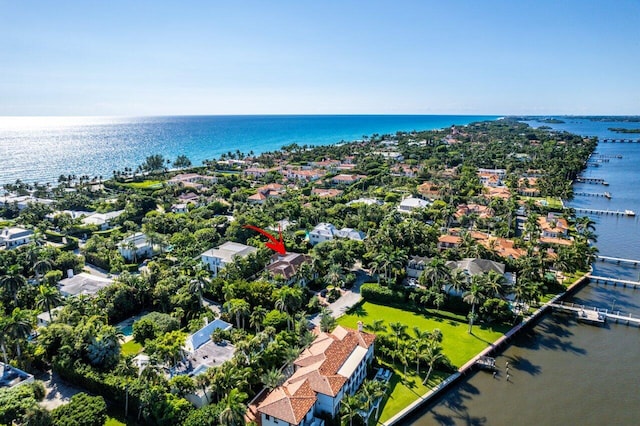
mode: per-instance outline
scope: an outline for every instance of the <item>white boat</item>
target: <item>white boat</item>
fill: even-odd
[[[625,215],[628,216],[634,216],[636,215],[634,211],[632,210],[627,209],[626,211],[625,209]]]

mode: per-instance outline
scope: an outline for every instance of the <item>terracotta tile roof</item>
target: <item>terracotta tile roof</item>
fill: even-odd
[[[450,235],[441,235],[438,239],[439,242],[442,243],[456,244],[460,244],[461,240],[462,239],[458,236]]]
[[[338,395],[348,378],[336,373],[358,346],[367,349],[375,342],[375,335],[345,328],[339,325],[332,333],[320,333],[311,345],[306,349],[302,353],[294,363],[296,370],[292,376],[281,386],[271,392],[259,406],[258,411],[288,422],[292,424],[298,424],[313,406],[319,393],[334,397]]]
[[[281,386],[271,392],[260,405],[258,409],[259,411],[277,418],[292,424],[299,424],[316,402],[316,394],[311,388],[307,379],[299,382],[300,383],[285,387]]]

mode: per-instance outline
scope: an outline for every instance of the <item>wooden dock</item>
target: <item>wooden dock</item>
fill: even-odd
[[[640,139],[626,138],[621,138],[617,139],[613,138],[606,138],[601,140],[604,143],[640,143]]]
[[[583,305],[576,305],[572,303],[566,305],[563,301],[558,303],[554,303],[549,305],[554,309],[575,314],[578,320],[584,322],[600,325],[605,323],[607,317],[605,312],[600,312],[596,307],[588,308]]]
[[[629,280],[625,280],[609,277],[600,276],[596,276],[589,274],[589,278],[590,282],[597,284],[601,284],[617,286],[619,285],[623,287],[638,288],[640,287],[640,282],[636,281]]]
[[[640,327],[640,317],[633,317],[632,314],[624,314],[619,311],[613,311],[609,312],[609,310],[595,307],[587,307],[583,305],[579,305],[572,303],[567,303],[560,301],[560,302],[549,304],[554,309],[566,312],[575,313],[579,321],[600,325],[604,324],[606,320],[610,320],[616,323],[623,323],[627,325],[636,325]]]
[[[608,261],[613,262],[617,264],[626,263],[634,265],[632,266],[637,266],[640,264],[640,260],[629,259],[613,257],[609,256],[599,255],[598,254],[597,259],[603,262],[607,262]]]
[[[576,196],[584,196],[599,197],[603,197],[609,199],[613,198],[612,197],[610,192],[599,193],[587,192],[574,192],[573,195]]]
[[[610,185],[604,179],[600,178],[593,178],[581,176],[577,176],[575,180],[580,183],[595,184],[600,184],[606,186]]]
[[[622,210],[624,211],[616,210],[606,210],[586,208],[573,208],[574,211],[578,213],[592,214],[601,215],[624,216],[629,217],[634,217],[636,213],[632,210]]]

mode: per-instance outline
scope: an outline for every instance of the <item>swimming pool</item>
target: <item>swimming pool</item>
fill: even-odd
[[[119,328],[122,331],[123,335],[127,337],[132,336],[132,331],[133,333],[132,326],[133,325],[127,325]]]

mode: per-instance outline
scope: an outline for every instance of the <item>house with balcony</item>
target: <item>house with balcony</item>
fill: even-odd
[[[266,268],[273,276],[282,276],[287,284],[292,284],[296,279],[296,275],[302,264],[307,263],[311,263],[311,257],[305,254],[290,252],[288,252],[284,255],[274,254],[269,265]],[[303,276],[299,281],[302,285],[306,285],[306,280]]]
[[[119,243],[118,248],[119,253],[126,259],[130,261],[136,261],[142,258],[152,257],[153,253],[153,248],[151,242],[149,241],[144,233],[139,232],[125,238]]]
[[[361,231],[355,230],[351,228],[343,228],[339,230],[331,223],[319,223],[314,229],[309,232],[309,240],[310,244],[314,245],[325,241],[329,241],[335,238],[344,238],[356,241],[363,241],[367,236]]]
[[[339,326],[330,333],[322,332],[314,341],[294,362],[294,373],[283,384],[272,391],[257,406],[258,423],[264,426],[286,425],[309,426],[322,426],[325,422],[318,416],[325,415],[333,417],[339,413],[341,402],[346,395],[353,395],[361,385],[366,376],[368,366],[372,363],[375,335],[363,331],[360,323],[359,330],[354,330]]]
[[[19,227],[8,227],[3,229],[0,233],[0,247],[7,249],[11,249],[30,243],[33,239],[35,233],[31,230]]]

